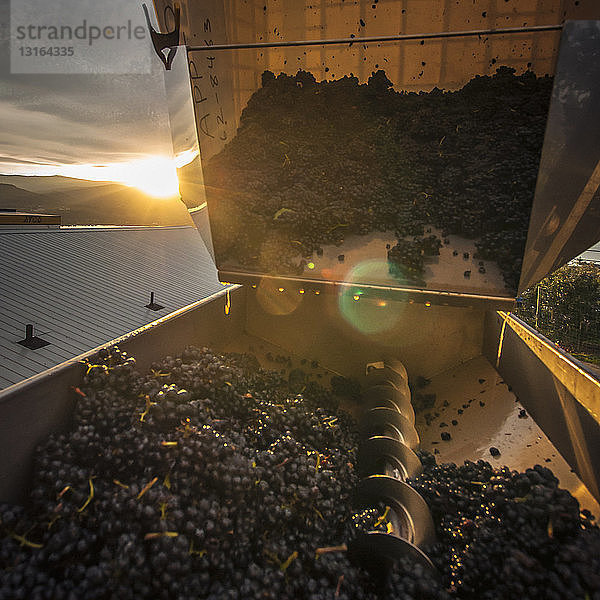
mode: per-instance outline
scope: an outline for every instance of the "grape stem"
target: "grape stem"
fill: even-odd
[[[27,546],[33,548],[39,549],[43,547],[43,545],[41,544],[35,543],[30,541],[25,538],[25,536],[19,535],[14,532],[10,534],[12,538],[20,542],[21,546]]]
[[[298,552],[294,551],[280,566],[280,571],[285,572],[290,565],[298,556]]]
[[[83,505],[79,508],[76,510],[81,513],[88,505],[94,497],[94,487],[92,482],[92,478],[90,477],[88,481],[89,481],[89,487],[90,491],[87,499]]]
[[[342,544],[337,546],[325,547],[317,548],[315,552],[317,556],[322,556],[320,555],[325,554],[335,552],[345,552],[349,549],[348,548],[346,544]]]
[[[144,488],[140,491],[137,497],[138,500],[158,481],[158,477],[154,477],[151,481],[146,484]]]

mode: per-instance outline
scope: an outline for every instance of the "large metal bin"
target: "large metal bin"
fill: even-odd
[[[473,5],[445,1],[368,3],[226,2],[216,0],[207,4],[155,2],[162,30],[177,29],[181,46],[166,76],[176,154],[188,160],[197,151],[199,156],[180,169],[183,197],[213,253],[222,280],[276,285],[281,277],[296,289],[322,284],[351,288],[351,295],[398,290],[417,298],[439,303],[440,293],[468,303],[477,300],[505,307],[522,291],[596,241],[598,225],[596,121],[588,117],[597,105],[598,24],[567,19],[599,18],[597,9],[557,1],[534,7],[483,1]]]
[[[204,300],[115,341],[121,348],[137,358],[139,369],[147,369],[155,359],[181,351],[186,345],[209,345],[221,351],[254,351],[265,367],[277,367],[266,356],[279,353],[290,354],[297,365],[304,357],[317,361],[325,384],[331,375],[360,376],[369,361],[399,358],[404,364],[410,377],[422,376],[432,380],[425,392],[436,394],[433,421],[420,412],[416,424],[423,448],[440,452],[439,459],[457,461],[482,458],[520,470],[547,459],[560,480],[584,505],[597,512],[600,444],[600,383],[595,376],[519,321],[507,314],[447,306],[395,303],[396,320],[388,331],[370,332],[357,326],[369,322],[381,307],[366,301],[348,322],[333,295],[307,295],[303,304],[290,314],[275,313],[263,304],[258,289],[241,287]],[[68,425],[70,412],[77,396],[70,387],[79,385],[83,377],[82,356],[0,392],[2,411],[0,449],[5,459],[0,467],[0,500],[22,500],[26,493],[33,449],[52,431]],[[476,400],[453,429],[451,442],[440,442],[440,425],[471,399]],[[503,453],[493,460],[488,449],[495,444]],[[530,419],[517,418],[522,406],[530,413]]]

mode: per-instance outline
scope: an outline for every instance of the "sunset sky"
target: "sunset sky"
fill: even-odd
[[[11,74],[10,51],[10,4],[8,0],[0,0],[0,158],[0,174],[63,175],[71,177],[118,181],[164,195],[177,191],[163,80],[163,66],[153,52],[148,36],[139,42],[150,56],[151,72],[143,74]],[[134,2],[140,14],[140,22],[144,23],[140,2]],[[48,6],[58,6],[61,2],[47,2]],[[113,60],[119,60],[117,51]]]

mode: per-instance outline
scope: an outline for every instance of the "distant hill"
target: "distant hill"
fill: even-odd
[[[40,202],[39,195],[18,187],[14,185],[6,183],[0,183],[0,208],[18,208],[23,205],[34,206]]]
[[[12,208],[23,211],[60,214],[64,225],[192,225],[191,220],[184,204],[176,197],[161,199],[151,197],[139,190],[116,183],[88,181],[56,176],[52,177],[39,177],[7,176],[0,176],[0,208]]]
[[[28,191],[39,193],[44,193],[69,189],[86,188],[105,185],[110,182],[85,180],[59,176],[33,176],[11,175],[0,175],[0,183],[11,184]]]

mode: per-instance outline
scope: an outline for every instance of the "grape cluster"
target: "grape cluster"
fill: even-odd
[[[85,599],[320,600],[447,600],[451,598],[565,598],[598,599],[599,536],[589,514],[580,514],[576,500],[560,488],[549,470],[539,467],[518,474],[483,463],[437,466],[432,455],[421,455],[425,471],[411,483],[430,504],[440,541],[428,551],[440,570],[440,579],[407,560],[397,562],[386,580],[375,579],[352,560],[353,537],[369,531],[387,532],[389,507],[380,505],[353,512],[353,491],[357,486],[356,461],[358,438],[353,420],[338,409],[330,391],[308,379],[301,395],[291,389],[285,374],[261,369],[252,355],[219,355],[205,348],[187,348],[182,354],[153,364],[147,375],[139,375],[133,358],[113,347],[84,365],[84,385],[73,390],[78,398],[70,431],[53,435],[37,450],[30,495],[25,507],[0,504],[0,600]],[[335,380],[336,386],[354,395],[358,383]]]
[[[592,599],[600,598],[600,531],[587,511],[580,512],[578,501],[567,491],[558,487],[558,481],[548,468],[538,465],[520,474],[505,467],[497,470],[485,461],[466,461],[462,467],[452,464],[436,465],[432,455],[427,455],[424,472],[410,482],[429,504],[438,533],[438,544],[429,550],[429,555],[440,571],[449,591],[459,598],[484,600],[518,598],[525,600]]]
[[[167,357],[142,376],[135,371],[135,359],[113,347],[85,365],[84,386],[75,390],[78,398],[71,431],[51,436],[36,454],[32,490],[27,508],[0,505],[0,565],[2,569],[0,598],[107,598],[308,599],[360,597],[349,593],[356,581],[364,581],[364,598],[371,598],[366,574],[351,564],[345,555],[316,557],[316,548],[343,544],[351,508],[351,494],[356,484],[355,463],[357,436],[352,418],[335,410],[331,392],[308,380],[302,395],[290,393],[288,380],[282,374],[261,370],[254,359],[246,355],[219,356],[206,349],[187,348],[180,357]]]
[[[425,230],[435,225],[446,244],[451,233],[475,240],[478,258],[497,262],[509,287],[516,289],[536,180],[552,81],[529,72],[516,76],[513,68],[501,67],[494,76],[477,76],[458,91],[409,93],[394,91],[383,70],[375,72],[364,85],[353,76],[318,83],[310,72],[300,71],[294,76],[264,72],[262,87],[255,92],[242,113],[237,134],[224,149],[204,165],[211,210],[215,248],[222,262],[240,268],[287,275],[300,275],[313,254],[321,255],[325,245],[341,245],[348,234],[363,235],[373,232],[394,232],[398,243],[387,253],[392,275],[421,286],[426,258],[438,253],[443,240]]]

